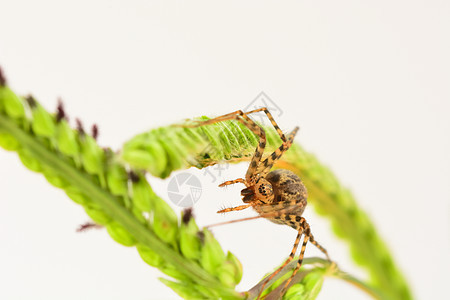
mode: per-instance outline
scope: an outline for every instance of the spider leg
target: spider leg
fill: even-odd
[[[294,138],[297,133],[299,129],[299,127],[295,127],[293,131],[290,134],[287,141],[285,142],[278,148],[269,156],[262,162],[261,162],[256,171],[256,173],[262,174],[260,175],[263,176],[269,172],[273,165],[291,146],[293,142]]]
[[[250,114],[259,112],[263,111],[267,116],[273,126],[279,135],[283,142],[286,142],[286,138],[284,134],[279,127],[271,114],[267,108],[268,107],[261,107],[261,108],[249,111],[244,113],[242,110],[240,110],[214,118],[209,120],[203,121],[194,121],[198,123],[197,124],[189,125],[182,125],[185,127],[196,127],[211,124],[228,120],[234,119],[236,115],[240,115],[244,114],[248,116]]]
[[[241,178],[240,178],[233,180],[224,182],[219,185],[219,187],[223,187],[224,186],[233,184],[238,183],[244,183],[245,185],[245,180]]]
[[[246,173],[246,179],[249,183],[251,178],[259,168],[260,161],[266,145],[266,137],[264,129],[247,116],[250,114],[258,112],[263,111],[267,116],[282,140],[283,141],[283,145],[287,145],[286,149],[280,153],[280,155],[289,148],[292,143],[293,138],[298,128],[294,129],[293,133],[291,133],[290,140],[286,138],[269,111],[266,107],[262,107],[245,113],[241,110],[236,111],[228,114],[204,121],[199,121],[195,124],[191,125],[184,125],[184,127],[195,127],[213,124],[215,123],[233,119],[237,120],[247,127],[255,134],[259,136],[260,140],[258,145],[252,158],[248,169]],[[266,163],[266,167],[270,164]],[[273,165],[273,161],[271,166]]]
[[[290,283],[300,268],[302,264],[307,243],[310,242],[313,244],[326,255],[327,258],[330,262],[330,259],[326,250],[319,244],[315,241],[310,229],[309,225],[303,217],[301,217],[301,219],[299,223],[299,227],[303,230],[304,234],[304,238],[302,246],[297,264],[291,276],[286,282],[281,292],[281,295],[283,295],[288,287]]]
[[[194,120],[195,124],[187,124],[181,125],[184,127],[196,127],[208,125],[229,120],[239,120],[239,116],[244,116],[244,115],[248,118],[245,113],[241,110],[240,110],[220,116],[207,120],[202,121]],[[243,124],[247,126],[244,122]]]
[[[266,145],[266,137],[264,129],[247,116],[241,109],[237,111],[205,121],[201,121],[194,125],[187,125],[184,127],[195,127],[213,124],[219,122],[230,120],[236,120],[240,122],[248,128],[255,134],[260,137],[259,143],[251,160],[250,165],[246,173],[246,181],[249,182],[260,161],[263,152]],[[255,110],[255,112],[260,110]]]
[[[245,209],[252,206],[251,204],[246,204],[248,205],[242,205],[235,207],[222,209],[222,210],[217,211],[217,213],[224,213],[232,211],[237,211]]]
[[[285,261],[282,266],[281,266],[268,277],[267,278],[262,285],[259,293],[257,299],[260,299],[261,295],[264,290],[264,288],[268,282],[280,272],[288,263],[292,261],[298,248],[299,243],[301,237],[303,233],[303,229],[300,229],[298,232],[293,248],[289,256]]]
[[[293,272],[291,276],[286,282],[280,294],[283,295],[285,292],[290,283],[300,268],[302,264],[306,247],[306,245],[310,237],[309,236],[305,234],[303,241],[302,247],[300,252],[299,259],[298,259],[296,267]]]
[[[277,211],[265,212],[261,213],[260,211],[258,216],[243,218],[212,224],[204,227],[208,228],[234,223],[251,220],[262,218],[276,218],[284,214],[288,213],[294,209],[298,207],[296,206],[286,206],[279,204],[271,205],[273,204],[267,204],[259,205],[261,204],[250,203],[250,204],[239,206],[236,208],[242,207],[244,208],[236,209],[235,210],[241,210],[250,207],[256,207],[254,206],[263,207],[276,207],[281,208]],[[234,209],[230,207],[230,212]],[[222,210],[217,213],[225,212]],[[228,209],[223,209],[226,210]]]
[[[205,226],[205,228],[217,227],[217,226],[229,224],[243,221],[252,220],[260,218],[262,218],[262,216],[254,216],[256,217],[251,217],[240,219],[217,223]]]
[[[303,233],[304,237],[303,242],[301,249],[298,261],[295,269],[290,277],[286,282],[280,294],[283,295],[292,280],[300,268],[302,264],[307,243],[309,241],[321,250],[327,256],[328,261],[329,258],[326,250],[315,241],[310,229],[310,227],[305,218],[301,217],[297,222],[297,218],[292,218],[292,216],[297,216],[284,213],[283,212],[285,220],[289,219],[296,220],[294,224],[298,230],[298,234],[294,244],[294,247],[289,257],[281,267],[280,267],[266,279],[263,285],[262,285],[258,299],[263,291],[266,284],[268,282],[288,264],[293,258],[297,249],[300,238]]]
[[[258,112],[263,111],[267,116],[273,126],[279,135],[280,137],[283,142],[286,142],[286,138],[284,134],[279,127],[271,114],[267,108],[268,107],[263,107],[261,108],[246,112],[247,115]]]
[[[312,234],[310,234],[310,238],[309,241],[314,245],[322,252],[326,255],[328,261],[332,261],[331,260],[326,249],[324,248],[316,241],[315,240]]]

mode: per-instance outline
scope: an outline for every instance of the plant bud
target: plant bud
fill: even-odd
[[[155,203],[153,221],[153,230],[159,238],[167,243],[176,243],[176,236],[178,228],[178,223],[177,216],[167,203],[162,199],[155,195]]]
[[[132,246],[136,244],[136,241],[132,235],[122,226],[116,222],[112,222],[108,224],[107,223],[106,228],[111,237],[117,242],[125,246]]]
[[[103,169],[104,161],[105,157],[103,149],[99,147],[94,138],[85,134],[81,136],[80,135],[82,159],[83,165],[88,173],[92,174],[101,175],[103,174]]]
[[[230,264],[225,261],[225,263],[220,266],[216,269],[216,273],[221,283],[228,287],[233,287],[236,285],[235,278],[235,270],[234,266]]]
[[[73,157],[79,154],[80,148],[77,140],[76,133],[69,125],[66,120],[61,120],[57,125],[57,134],[56,141],[58,148],[62,153]]]
[[[0,132],[0,146],[6,150],[11,151],[15,151],[19,149],[20,148],[20,144],[15,137],[8,133],[4,132]]]
[[[41,164],[40,163],[37,159],[33,157],[28,149],[19,149],[18,152],[19,157],[23,164],[29,169],[36,172],[41,172],[42,170]]]
[[[144,212],[150,212],[153,207],[153,201],[156,196],[146,178],[142,175],[138,175],[137,180],[133,181],[132,179],[132,200],[134,205],[140,210]]]
[[[32,115],[33,119],[31,124],[33,130],[37,135],[47,137],[53,137],[55,133],[55,122],[53,116],[48,113],[41,105],[36,103],[31,109],[32,111]]]
[[[159,268],[164,265],[164,260],[157,254],[154,251],[147,247],[140,244],[138,244],[137,247],[138,252],[142,259],[148,264],[154,267]]]
[[[106,173],[106,178],[108,187],[112,194],[119,196],[128,197],[128,175],[124,167],[116,161],[108,163],[108,170]]]
[[[159,177],[165,172],[168,163],[167,156],[164,149],[158,141],[154,139],[146,139],[141,136],[137,136],[125,144],[122,151],[122,159],[132,166],[138,169],[144,169],[148,171],[153,175]]]
[[[96,223],[100,225],[104,225],[108,224],[111,220],[111,217],[102,211],[98,209],[90,207],[86,207],[84,208],[89,217]]]
[[[225,255],[220,245],[216,239],[215,239],[210,231],[206,229],[203,230],[204,236],[204,244],[203,244],[200,263],[209,273],[214,274],[217,268],[224,263],[225,259]]]
[[[180,249],[182,254],[186,257],[190,259],[199,259],[201,254],[200,250],[201,244],[199,239],[197,235],[198,230],[198,226],[196,224],[194,219],[190,219],[187,224],[182,222],[180,229]]]
[[[160,281],[173,290],[180,296],[184,299],[191,299],[193,300],[206,299],[205,296],[197,291],[192,283],[177,282],[165,279],[166,278],[159,278]]]
[[[55,187],[64,189],[65,187],[69,185],[69,184],[66,179],[65,179],[57,174],[51,169],[43,168],[42,171],[47,181]]]
[[[302,299],[312,300],[316,298],[321,290],[324,279],[324,275],[323,270],[316,270],[318,271],[309,272],[311,273],[307,274],[303,280],[305,287],[305,291],[304,295]]]
[[[67,186],[65,189],[65,191],[68,197],[74,201],[74,202],[83,206],[87,206],[90,202],[90,200],[82,193],[77,189],[71,186]]]
[[[188,276],[181,272],[175,267],[171,265],[164,265],[166,266],[162,266],[160,269],[163,273],[171,277],[184,282],[189,282],[190,280],[190,278]]]
[[[298,299],[305,299],[303,298],[302,298],[305,293],[305,288],[303,284],[301,283],[297,283],[289,288],[283,297],[283,299],[295,300]]]
[[[15,119],[24,118],[25,118],[25,111],[23,103],[24,102],[7,87],[0,87],[0,102],[2,107],[5,111],[7,115]]]
[[[233,266],[234,270],[234,276],[235,284],[237,284],[241,281],[243,273],[243,268],[241,263],[234,254],[228,251],[226,259],[227,263],[231,264]]]

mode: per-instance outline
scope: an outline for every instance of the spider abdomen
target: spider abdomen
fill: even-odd
[[[284,169],[279,169],[271,172],[266,176],[266,180],[267,180],[272,184],[272,188],[274,193],[274,203],[285,202],[290,202],[295,201],[296,203],[304,201],[306,206],[307,192],[306,188],[299,177],[291,171]]]
[[[307,204],[307,192],[306,188],[299,177],[291,171],[283,169],[279,169],[271,172],[264,178],[271,183],[274,195],[274,199],[272,203],[275,204],[283,203],[285,208],[289,208],[289,213],[280,218],[270,219],[274,222],[280,224],[285,224],[295,228],[299,225],[293,220],[291,220],[291,216],[301,216],[303,213]]]

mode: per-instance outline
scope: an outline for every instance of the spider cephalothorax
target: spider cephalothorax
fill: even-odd
[[[258,201],[265,204],[272,203],[274,198],[274,193],[272,185],[269,181],[263,178],[259,177],[252,186],[251,184],[246,188],[241,191],[242,199],[244,203],[251,203],[255,201]]]
[[[298,176],[294,173],[288,170],[281,169],[270,171],[276,161],[289,149],[298,130],[298,126],[286,137],[274,120],[268,109],[264,107],[245,113],[241,110],[205,121],[201,121],[188,127],[196,127],[234,119],[245,125],[255,134],[259,137],[259,143],[252,158],[244,179],[240,178],[222,183],[218,186],[224,186],[237,183],[243,183],[246,187],[241,191],[242,201],[247,204],[218,211],[220,213],[242,210],[251,207],[262,217],[275,223],[287,225],[298,231],[294,246],[288,258],[280,268],[267,277],[262,285],[258,299],[264,289],[265,285],[293,259],[298,248],[301,236],[304,236],[302,245],[297,265],[292,275],[285,283],[282,295],[301,266],[307,242],[312,243],[328,256],[327,251],[316,242],[311,232],[309,225],[302,216],[307,203],[307,190]],[[264,129],[247,116],[261,111],[266,114],[282,140],[282,144],[271,154],[262,159],[266,143],[266,137]],[[226,223],[257,218],[257,217],[231,221]]]

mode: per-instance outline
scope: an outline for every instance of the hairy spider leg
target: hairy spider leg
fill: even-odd
[[[251,220],[262,218],[273,218],[275,219],[291,211],[297,207],[295,206],[289,206],[281,205],[281,203],[273,205],[274,204],[261,204],[255,201],[249,204],[245,205],[238,206],[233,208],[229,208],[218,211],[217,213],[224,213],[236,210],[242,210],[251,207],[259,206],[260,207],[270,206],[272,208],[267,210],[269,212],[259,212],[258,216],[244,218],[233,220],[212,224],[204,227],[208,228],[234,223]],[[278,207],[280,210],[276,211]]]
[[[293,131],[289,134],[288,138],[289,139],[285,142],[278,148],[269,156],[262,162],[260,164],[256,171],[256,173],[261,174],[261,176],[265,176],[270,170],[275,162],[290,148],[297,133],[299,129],[299,127],[295,127]]]
[[[293,248],[289,256],[281,266],[268,277],[267,278],[262,285],[259,293],[257,299],[260,299],[262,293],[267,283],[281,271],[288,263],[292,261],[297,251],[301,236],[302,236],[303,232],[302,228],[301,230],[299,230],[296,238],[294,244]],[[283,294],[282,292],[281,295]]]
[[[265,285],[283,269],[293,258],[297,250],[300,238],[303,233],[304,236],[303,242],[298,261],[295,269],[290,277],[286,282],[280,294],[283,295],[289,284],[292,280],[300,268],[302,264],[306,247],[308,241],[313,241],[314,238],[311,232],[310,227],[305,218],[301,217],[297,219],[297,215],[285,215],[284,218],[287,219],[295,220],[296,226],[298,230],[298,234],[294,244],[294,246],[289,257],[284,263],[284,264],[275,271],[264,281],[257,299],[260,299],[261,293],[263,292]],[[316,242],[312,243],[320,250],[325,253],[328,259],[329,259],[328,255],[326,250]]]
[[[196,121],[200,124],[193,125],[192,127],[194,127],[206,125],[205,122],[208,122],[214,120],[214,122],[208,124],[225,121],[228,120],[233,119],[233,116],[238,115],[247,115],[263,111],[267,116],[273,126],[279,135],[282,141],[286,143],[286,138],[284,134],[274,119],[272,115],[267,108],[268,107],[262,107],[257,109],[246,112],[245,113],[241,110],[240,110],[220,116],[206,121]]]
[[[245,113],[241,110],[236,111],[228,114],[204,121],[198,121],[198,123],[194,125],[186,125],[186,127],[195,127],[202,126],[233,119],[237,120],[252,131],[255,134],[259,136],[260,140],[258,145],[252,158],[248,169],[246,173],[246,181],[250,181],[253,175],[258,167],[263,153],[266,145],[266,137],[264,129],[254,122],[248,115],[252,113],[263,111],[267,116],[277,132],[284,143],[289,142],[275,121],[273,117],[266,107],[262,107]],[[231,184],[243,181],[238,181],[232,182],[227,183],[220,186]]]
[[[252,113],[254,113],[262,111],[266,114],[272,125],[275,129],[283,142],[286,142],[286,138],[284,134],[277,124],[273,117],[267,108],[268,107],[264,107],[250,111],[246,113],[248,115]]]
[[[217,211],[217,213],[224,213],[232,211],[237,211],[242,210],[248,208],[252,206],[252,204],[245,204],[247,205],[242,205],[235,207],[222,209],[222,210]]]
[[[245,221],[252,220],[256,219],[263,218],[263,216],[255,216],[253,217],[244,218],[240,219],[227,221],[213,224],[205,226],[205,228],[217,227],[218,226],[229,224]],[[218,214],[220,212],[219,210]]]
[[[224,182],[219,185],[219,187],[223,187],[227,185],[229,185],[237,183],[244,183],[245,185],[245,180],[243,178],[239,178],[234,180]]]
[[[260,140],[255,152],[250,163],[250,165],[247,171],[245,179],[247,184],[251,181],[251,177],[258,164],[260,160],[266,144],[266,138],[265,131],[246,115],[242,110],[238,110],[238,111],[208,120],[204,121],[198,121],[198,123],[194,125],[186,125],[186,127],[196,127],[213,124],[218,122],[222,122],[228,120],[236,120],[240,122],[245,126],[250,129],[253,133],[259,136]]]
[[[276,220],[285,219],[285,225],[287,221],[290,221],[291,227],[295,227],[296,230],[303,230],[304,234],[308,236],[311,243],[318,248],[321,252],[325,254],[328,260],[331,261],[328,254],[327,250],[318,243],[311,232],[310,227],[305,218],[295,213],[295,208],[297,208],[296,202],[292,201],[287,203],[279,203],[271,206],[278,208],[279,214],[270,213],[270,212],[266,213],[262,211],[265,218]],[[264,206],[258,206],[258,209],[266,207]]]
[[[260,161],[262,157],[266,144],[266,140],[265,133],[264,129],[261,127],[248,117],[248,115],[254,113],[263,111],[267,116],[273,126],[279,135],[283,143],[290,142],[286,138],[284,134],[279,127],[271,114],[266,107],[264,107],[257,109],[244,113],[241,111],[236,112],[243,117],[248,121],[248,124],[242,123],[245,125],[253,132],[260,137],[259,145],[257,147],[253,156],[246,174],[246,180],[249,181],[252,176],[258,173],[257,170],[260,166]],[[298,128],[297,129],[292,137],[290,144],[292,144],[292,141]],[[255,126],[259,128],[259,135],[255,127]]]
[[[316,241],[315,240],[312,234],[311,235],[309,241],[310,242],[315,246],[323,253],[326,255],[327,259],[327,260],[331,262],[331,260],[326,249],[324,248]]]
[[[309,239],[309,236],[305,234],[303,241],[302,247],[300,252],[299,259],[298,259],[296,267],[293,272],[291,276],[286,282],[282,290],[281,289],[281,294],[282,296],[285,292],[290,283],[300,268],[302,264],[304,258],[305,248],[306,250],[306,245]]]

